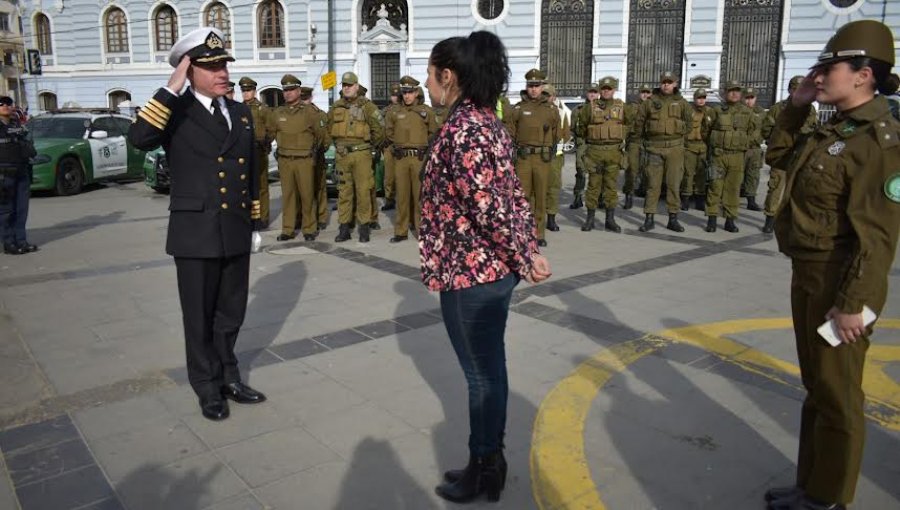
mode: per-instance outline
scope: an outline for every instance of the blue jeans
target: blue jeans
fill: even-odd
[[[442,315],[450,339],[466,378],[468,387],[470,432],[469,441],[469,452],[475,456],[485,456],[502,449],[505,426],[508,388],[504,338],[512,291],[520,279],[517,275],[510,274],[500,280],[460,290],[442,292],[440,296]]]
[[[4,245],[16,246],[26,243],[26,231],[25,227],[28,213],[28,205],[30,196],[31,170],[21,169],[13,173],[0,173],[0,213],[0,237]]]

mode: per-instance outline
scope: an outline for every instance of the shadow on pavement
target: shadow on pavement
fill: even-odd
[[[115,211],[107,214],[99,215],[90,215],[60,223],[48,227],[38,228],[28,228],[27,233],[30,241],[40,246],[85,232],[86,231],[100,226],[117,223],[124,215],[126,211]]]
[[[334,510],[352,509],[369,510],[426,510],[437,508],[427,494],[405,470],[399,458],[387,441],[367,437],[358,444],[350,461],[350,466],[343,479],[340,491],[341,498]]]
[[[225,467],[220,462],[203,472],[195,468],[177,476],[169,469],[157,463],[149,463],[140,467],[115,484],[115,489],[126,507],[132,510],[154,510],[169,509],[198,510],[207,506],[211,503],[204,500],[209,491],[209,484]]]

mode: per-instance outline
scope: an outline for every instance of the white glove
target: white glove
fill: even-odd
[[[252,249],[251,247],[253,253],[258,253],[260,249],[261,245],[261,241],[262,241],[260,233],[257,231],[253,231],[252,236],[252,242],[251,240]]]

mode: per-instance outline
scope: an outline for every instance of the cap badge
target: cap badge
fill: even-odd
[[[222,41],[214,32],[210,32],[210,33],[205,42],[206,46],[211,49],[224,49],[224,45]]]
[[[829,154],[833,156],[837,156],[842,152],[845,147],[845,143],[842,141],[836,141],[827,149]]]

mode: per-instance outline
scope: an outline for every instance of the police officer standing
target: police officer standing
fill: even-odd
[[[648,100],[642,102],[638,109],[636,124],[636,135],[642,139],[647,155],[647,190],[644,209],[645,221],[639,230],[644,233],[655,228],[654,218],[663,180],[665,179],[667,187],[666,200],[669,218],[666,228],[678,232],[684,231],[677,218],[681,203],[679,194],[684,170],[684,142],[692,122],[692,109],[680,94],[677,84],[678,77],[672,72],[663,72],[660,78],[660,86],[656,89]]]
[[[623,158],[623,145],[632,124],[631,114],[627,112],[624,102],[613,97],[618,86],[618,80],[608,75],[599,81],[600,97],[580,110],[577,124],[581,131],[578,135],[585,141],[587,147],[585,155],[585,169],[589,180],[586,198],[587,216],[581,228],[582,231],[591,231],[594,227],[595,213],[601,197],[606,211],[605,230],[618,233],[622,231],[615,221],[614,213],[618,198],[616,183]]]
[[[270,120],[271,110],[257,98],[257,82],[248,77],[242,77],[238,83],[242,93],[243,102],[250,108],[254,123],[254,135],[258,173],[260,209],[260,227],[264,229],[268,226],[270,207],[268,173],[268,155],[271,151],[271,143],[275,136],[271,129],[273,125]]]
[[[395,181],[394,160],[389,146],[385,145],[382,151],[382,156],[384,164],[383,186],[385,202],[380,211],[387,211],[392,210],[396,207],[395,192]],[[402,104],[400,84],[393,84],[391,87],[390,102],[386,105],[382,111],[382,117],[386,119],[390,111],[394,110]]]
[[[741,102],[742,87],[737,81],[728,81],[726,85],[725,103],[716,105],[709,110],[710,133],[708,146],[709,170],[711,177],[707,192],[706,214],[708,214],[706,232],[715,232],[717,227],[717,217],[722,208],[726,218],[724,230],[734,233],[740,231],[734,222],[738,215],[739,197],[745,162],[745,153],[758,138],[759,127],[754,113]]]
[[[625,198],[623,209],[630,210],[633,206],[633,197],[637,181],[639,188],[645,188],[643,163],[645,159],[643,156],[644,152],[643,141],[640,134],[635,131],[637,127],[636,121],[627,136],[626,149],[626,165],[624,174],[623,191]],[[631,118],[636,119],[640,104],[650,98],[652,91],[651,87],[642,84],[639,91],[639,95],[636,101],[627,103],[626,108],[629,112]]]
[[[333,139],[336,146],[336,168],[339,178],[339,193],[338,206],[340,227],[335,242],[342,242],[350,239],[354,199],[356,203],[356,221],[359,226],[359,242],[368,242],[370,238],[370,224],[373,214],[372,192],[374,184],[372,149],[381,145],[384,137],[383,122],[378,108],[359,94],[360,87],[357,76],[351,72],[347,72],[342,75],[342,98],[335,102],[328,113],[328,132]]]
[[[584,128],[578,125],[580,112],[584,108],[590,108],[590,104],[599,96],[599,89],[596,84],[592,83],[588,85],[585,95],[586,101],[576,106],[571,113],[575,147],[575,167],[576,173],[575,182],[573,190],[573,202],[569,206],[570,209],[580,209],[583,205],[583,196],[586,182],[585,173],[585,165],[584,158],[586,150],[585,140],[580,135]]]
[[[767,189],[767,193],[764,205],[765,223],[761,229],[762,233],[773,233],[776,213],[781,201],[784,192],[785,176],[785,170],[770,166],[770,174]],[[762,130],[763,139],[768,140],[774,128],[776,119],[785,108],[790,100],[790,95],[797,89],[804,77],[800,75],[791,78],[788,88],[789,94],[788,98],[778,102],[769,109],[767,116],[763,119]],[[809,113],[801,128],[801,135],[809,135],[817,128],[817,112],[815,107],[811,106]]]
[[[315,178],[317,227],[320,232],[327,227],[328,217],[328,202],[326,176],[327,164],[325,158],[325,154],[331,144],[331,138],[325,129],[325,140],[323,144],[319,146],[316,154],[315,169]],[[327,124],[327,113],[316,106],[313,100],[313,87],[300,86],[300,101],[315,112],[322,127]]]
[[[390,239],[391,244],[408,240],[408,233],[411,228],[418,229],[421,221],[419,203],[420,181],[419,174],[429,139],[437,131],[438,127],[434,114],[430,107],[420,103],[418,90],[419,82],[410,76],[403,76],[400,80],[402,103],[389,111],[385,119],[386,137],[394,161],[396,202],[397,208],[394,225],[394,235]]]
[[[36,245],[27,242],[26,227],[29,204],[32,169],[29,160],[37,154],[25,127],[21,125],[16,115],[12,98],[4,95],[0,97],[0,234],[2,238],[4,253],[13,255],[33,252],[38,249]]]
[[[707,140],[709,132],[709,117],[706,104],[707,94],[706,89],[700,88],[693,93],[693,103],[691,128],[685,141],[684,172],[681,189],[681,210],[688,210],[691,196],[699,210],[705,210],[705,200],[708,176],[706,163],[707,155]]]
[[[745,171],[740,196],[747,198],[747,209],[751,211],[758,211],[762,210],[756,202],[756,195],[758,187],[760,170],[762,166],[762,150],[761,145],[764,140],[761,130],[757,130],[755,138],[750,141],[750,146],[745,155]],[[757,93],[754,87],[746,87],[743,91],[743,103],[755,114],[757,125],[761,127],[766,116],[766,110],[757,104]]]
[[[282,232],[276,240],[285,241],[295,238],[295,226],[299,204],[302,222],[301,228],[305,240],[310,241],[315,239],[318,231],[315,201],[317,190],[315,183],[315,164],[320,148],[326,144],[325,124],[316,111],[301,101],[300,80],[291,74],[285,74],[281,80],[285,103],[274,111],[271,118],[277,146],[277,157],[282,190]]]
[[[521,91],[522,100],[513,107],[509,115],[504,115],[504,123],[517,146],[516,172],[522,185],[524,194],[529,198],[537,225],[538,242],[539,246],[546,246],[545,234],[546,220],[546,198],[551,168],[551,163],[559,136],[559,129],[561,122],[557,108],[549,102],[549,94],[543,91],[546,80],[546,73],[537,69],[531,69],[525,74],[526,90]]]
[[[265,396],[242,383],[234,347],[246,311],[251,243],[254,224],[259,218],[258,186],[252,113],[247,106],[224,98],[229,76],[226,62],[235,61],[224,48],[224,35],[219,29],[204,27],[190,32],[172,46],[168,61],[175,69],[166,87],[159,89],[140,111],[128,134],[130,142],[139,149],[148,151],[162,145],[169,161],[171,174],[170,213],[166,251],[175,259],[186,346],[188,379],[199,400],[202,413],[209,420],[222,420],[230,415],[225,397],[239,403],[257,403],[265,401]],[[191,82],[190,88],[182,93],[186,79]]]
[[[561,174],[565,159],[563,148],[563,143],[568,140],[571,135],[570,130],[570,122],[569,118],[565,113],[564,107],[558,99],[555,87],[548,83],[543,89],[549,94],[549,101],[558,110],[561,121],[559,132],[559,138],[555,146],[554,155],[551,165],[551,172],[549,181],[546,202],[547,200],[547,218],[546,229],[552,231],[559,231],[560,229],[556,221],[559,205],[559,194],[561,190]]]

